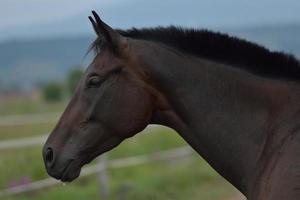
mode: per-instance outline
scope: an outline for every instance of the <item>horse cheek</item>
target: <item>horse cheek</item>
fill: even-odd
[[[143,130],[149,123],[151,118],[151,114],[152,112],[150,99],[147,93],[144,92],[139,89],[135,89],[137,90],[133,92],[131,87],[131,94],[136,92],[140,95],[135,95],[135,98],[127,98],[127,99],[125,103],[121,109],[122,110],[119,114],[119,130],[124,137],[131,137],[135,135],[137,133]]]

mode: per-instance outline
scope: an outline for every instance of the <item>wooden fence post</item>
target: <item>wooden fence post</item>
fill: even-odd
[[[101,168],[101,169],[98,174],[98,177],[100,189],[100,196],[101,200],[103,199],[107,199],[109,195],[109,180],[107,168],[108,163],[107,154],[104,154],[98,158],[98,167]]]

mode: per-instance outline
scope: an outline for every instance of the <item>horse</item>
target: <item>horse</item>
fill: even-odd
[[[125,140],[144,130],[148,124],[158,124],[172,128],[223,177],[246,196],[250,200],[293,200],[300,199],[300,119],[300,63],[293,55],[272,51],[260,45],[219,32],[174,26],[121,30],[112,28],[103,21],[96,12],[92,11],[93,17],[88,16],[98,37],[90,48],[95,52],[95,57],[85,72],[77,87],[75,93],[43,147],[43,157],[46,169],[49,175],[64,182],[71,182],[79,176],[81,168],[99,155],[112,149]]]

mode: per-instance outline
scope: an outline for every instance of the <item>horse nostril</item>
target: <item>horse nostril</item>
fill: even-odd
[[[54,164],[55,157],[53,149],[50,147],[48,147],[45,152],[45,161],[47,166],[50,167]]]

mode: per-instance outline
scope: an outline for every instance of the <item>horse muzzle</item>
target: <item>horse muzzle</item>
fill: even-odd
[[[46,169],[48,174],[54,178],[62,181],[63,182],[70,182],[77,178],[80,174],[81,168],[80,163],[79,161],[72,158],[59,158],[59,157],[55,151],[51,146],[45,146],[43,150],[43,156]]]

